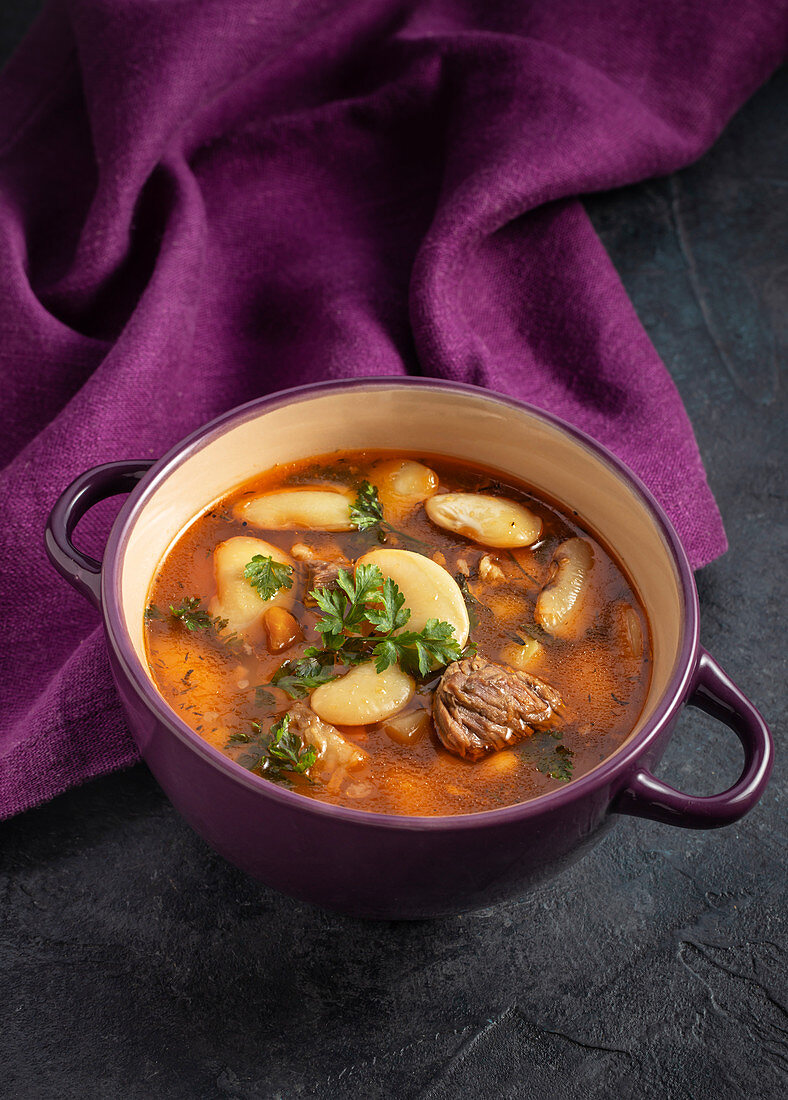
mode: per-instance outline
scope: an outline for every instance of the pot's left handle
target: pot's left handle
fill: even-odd
[[[61,495],[49,516],[45,537],[46,550],[55,569],[79,592],[98,608],[100,604],[101,563],[80,551],[73,545],[72,534],[77,524],[89,509],[107,497],[130,492],[153,464],[153,460],[130,460],[107,463],[93,468],[76,478]]]

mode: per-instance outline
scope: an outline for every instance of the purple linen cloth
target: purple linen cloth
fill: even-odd
[[[779,0],[631,0],[498,3],[479,0],[61,0],[47,9],[0,79],[0,343],[2,422],[0,473],[3,642],[0,652],[0,818],[137,759],[110,681],[98,615],[49,568],[41,544],[46,517],[59,492],[85,468],[111,459],[158,456],[188,431],[237,403],[285,386],[328,378],[419,373],[480,384],[549,409],[581,427],[615,451],[649,484],[674,521],[695,567],[723,552],[726,542],[685,412],[576,196],[674,170],[697,157],[784,55],[786,17]],[[81,526],[83,542],[100,540],[95,512]]]

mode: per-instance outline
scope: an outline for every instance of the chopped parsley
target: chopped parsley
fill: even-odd
[[[326,665],[317,656],[305,656],[298,659],[291,659],[284,662],[272,677],[271,684],[282,689],[293,699],[300,699],[304,697],[317,687],[337,678],[331,667]],[[270,693],[266,693],[273,700]]]
[[[227,619],[211,616],[207,610],[201,606],[201,601],[199,597],[187,597],[182,599],[180,607],[170,606],[170,612],[173,617],[181,622],[189,631],[206,630],[214,630],[218,632],[224,629],[228,624]],[[159,613],[158,617],[162,617]]]
[[[254,705],[257,707],[270,706],[275,703],[275,696],[269,691],[267,689],[265,685],[259,685],[254,688],[255,696]]]
[[[564,782],[572,779],[573,773],[573,760],[574,752],[562,744],[555,746],[554,750],[537,763],[538,770],[552,778]]]
[[[454,637],[454,627],[450,623],[433,619],[428,620],[421,631],[405,631],[401,629],[410,620],[410,610],[404,606],[404,595],[390,578],[384,579],[377,565],[362,564],[357,567],[354,576],[344,569],[339,571],[336,589],[318,589],[311,593],[324,617],[314,625],[323,638],[324,651],[310,649],[307,654],[327,665],[327,655],[333,654],[337,662],[356,664],[366,659],[374,659],[378,674],[397,662],[404,670],[416,675],[425,676],[437,666],[443,666],[461,657],[461,648]]]
[[[264,556],[259,554],[254,556],[244,569],[244,577],[257,592],[262,600],[269,600],[279,591],[283,589],[291,589],[293,584],[293,568],[287,564],[276,561],[270,556]]]
[[[556,639],[536,622],[519,624],[516,631],[510,635],[518,644],[523,645],[526,637],[543,644],[552,644]]]
[[[305,743],[297,733],[289,729],[290,715],[285,713],[280,720],[272,724],[266,737],[263,733],[261,725],[256,722],[251,723],[253,736],[241,732],[233,734],[227,744],[240,743],[250,746],[248,750],[238,758],[238,763],[276,782],[289,783],[289,774],[306,774],[315,763],[317,755],[314,747]]]

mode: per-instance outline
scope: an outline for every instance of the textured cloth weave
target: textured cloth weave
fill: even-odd
[[[46,515],[60,491],[82,470],[110,459],[158,456],[190,430],[235,404],[286,386],[320,379],[413,373],[472,382],[542,406],[583,428],[619,455],[645,480],[669,512],[696,567],[724,551],[725,539],[685,412],[576,196],[675,170],[698,156],[783,57],[787,16],[781,0],[520,0],[62,0],[49,6],[0,79],[0,480],[3,642],[0,651],[0,816],[7,816],[137,758],[109,678],[99,616],[51,571],[41,546]],[[93,512],[81,527],[83,545],[100,542],[100,516]]]

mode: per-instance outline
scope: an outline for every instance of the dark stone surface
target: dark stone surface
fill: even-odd
[[[310,909],[261,887],[221,861],[179,820],[143,766],[86,786],[1,827],[2,1025],[0,1029],[0,1094],[17,1097],[365,1097],[779,1097],[788,1091],[784,784],[785,652],[785,396],[778,370],[785,355],[788,212],[784,122],[787,81],[783,73],[754,97],[708,156],[676,176],[589,200],[590,213],[687,405],[730,536],[730,553],[699,574],[704,643],[760,706],[777,734],[779,762],[762,805],[740,824],[718,832],[695,833],[626,818],[590,857],[541,891],[497,908],[429,924],[366,924]],[[669,781],[702,794],[721,789],[736,776],[741,756],[733,735],[700,715],[687,713],[659,773]],[[7,55],[36,10],[29,2],[0,5],[0,60]]]

